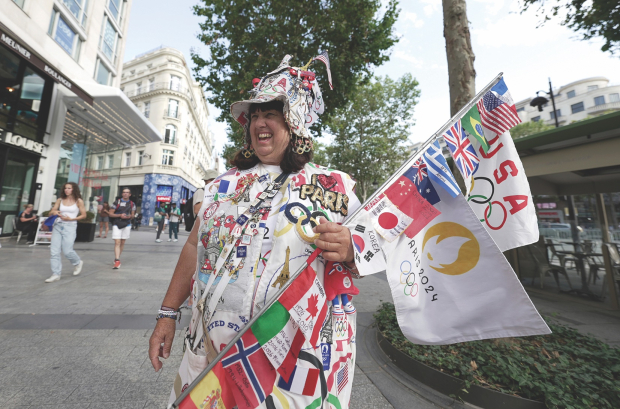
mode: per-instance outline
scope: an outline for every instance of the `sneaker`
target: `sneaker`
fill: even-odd
[[[45,283],[51,283],[60,280],[60,275],[53,274],[52,276],[45,280]]]
[[[178,239],[174,239],[173,242],[178,242]]]
[[[121,263],[120,260],[115,260],[113,267],[113,269],[119,269],[121,267]]]
[[[80,274],[84,263],[82,262],[84,261],[80,260],[79,264],[75,266],[74,267],[73,275],[76,276]]]
[[[160,239],[156,239],[155,241],[156,243],[160,243],[163,241]]]
[[[34,241],[28,241],[25,243],[29,245],[30,244],[34,244]]]
[[[340,305],[335,305],[334,307],[333,305],[332,313],[333,315],[338,316],[344,315],[344,313]]]
[[[345,305],[344,310],[345,313],[348,314],[354,314],[356,311],[355,307],[349,302],[349,303]]]
[[[168,242],[171,242],[172,240],[173,239],[168,239]]]

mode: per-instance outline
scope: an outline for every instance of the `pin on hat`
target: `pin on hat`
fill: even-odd
[[[253,83],[254,88],[250,91],[251,99],[236,102],[231,105],[231,113],[236,121],[245,128],[249,123],[249,109],[252,104],[260,104],[276,100],[283,102],[283,111],[284,117],[291,131],[297,136],[309,140],[305,145],[311,149],[312,144],[308,130],[317,120],[319,115],[324,112],[324,103],[319,85],[313,72],[307,70],[314,60],[323,61],[326,65],[331,88],[331,73],[326,51],[318,56],[313,58],[305,67],[293,67],[289,65],[291,55],[286,55],[278,67],[261,78],[254,78]]]

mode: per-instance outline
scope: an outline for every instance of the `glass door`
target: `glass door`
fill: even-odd
[[[35,197],[31,196],[36,167],[36,162],[28,159],[8,159],[5,152],[0,155],[5,164],[0,163],[0,169],[3,168],[2,186],[0,186],[0,227],[2,227],[1,235],[9,234],[13,232],[13,221],[24,208],[24,206],[32,202]]]

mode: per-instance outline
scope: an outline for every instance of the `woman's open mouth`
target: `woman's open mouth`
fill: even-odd
[[[272,138],[274,136],[270,133],[259,133],[258,136],[258,140],[261,141],[266,141]]]

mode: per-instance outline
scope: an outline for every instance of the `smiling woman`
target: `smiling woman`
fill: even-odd
[[[158,357],[168,357],[175,330],[174,319],[180,306],[187,297],[191,297],[192,317],[186,342],[186,350],[173,390],[170,403],[189,393],[192,381],[258,312],[265,313],[241,339],[246,348],[256,348],[257,338],[261,348],[253,356],[262,373],[240,371],[234,354],[226,356],[220,369],[235,392],[223,388],[220,393],[225,407],[231,407],[229,399],[237,402],[240,407],[261,407],[277,399],[283,407],[305,408],[323,398],[348,408],[355,360],[355,308],[349,300],[349,295],[359,293],[351,281],[363,259],[360,253],[366,246],[360,236],[356,236],[357,255],[352,244],[351,229],[361,232],[371,228],[369,223],[345,225],[345,217],[361,205],[353,191],[355,183],[347,174],[310,163],[313,145],[308,130],[324,109],[320,88],[314,74],[305,67],[290,67],[288,55],[276,70],[253,82],[252,99],[234,103],[231,108],[232,116],[245,128],[245,146],[231,159],[234,167],[209,184],[193,230],[183,250],[158,316],[158,321],[150,341],[149,355],[154,368],[158,370],[163,366]],[[271,308],[264,308],[304,262],[309,266]],[[297,373],[312,371],[307,378],[294,380],[297,358],[307,362]],[[251,383],[257,389],[256,395],[248,387]],[[361,264],[362,273],[371,273]]]

